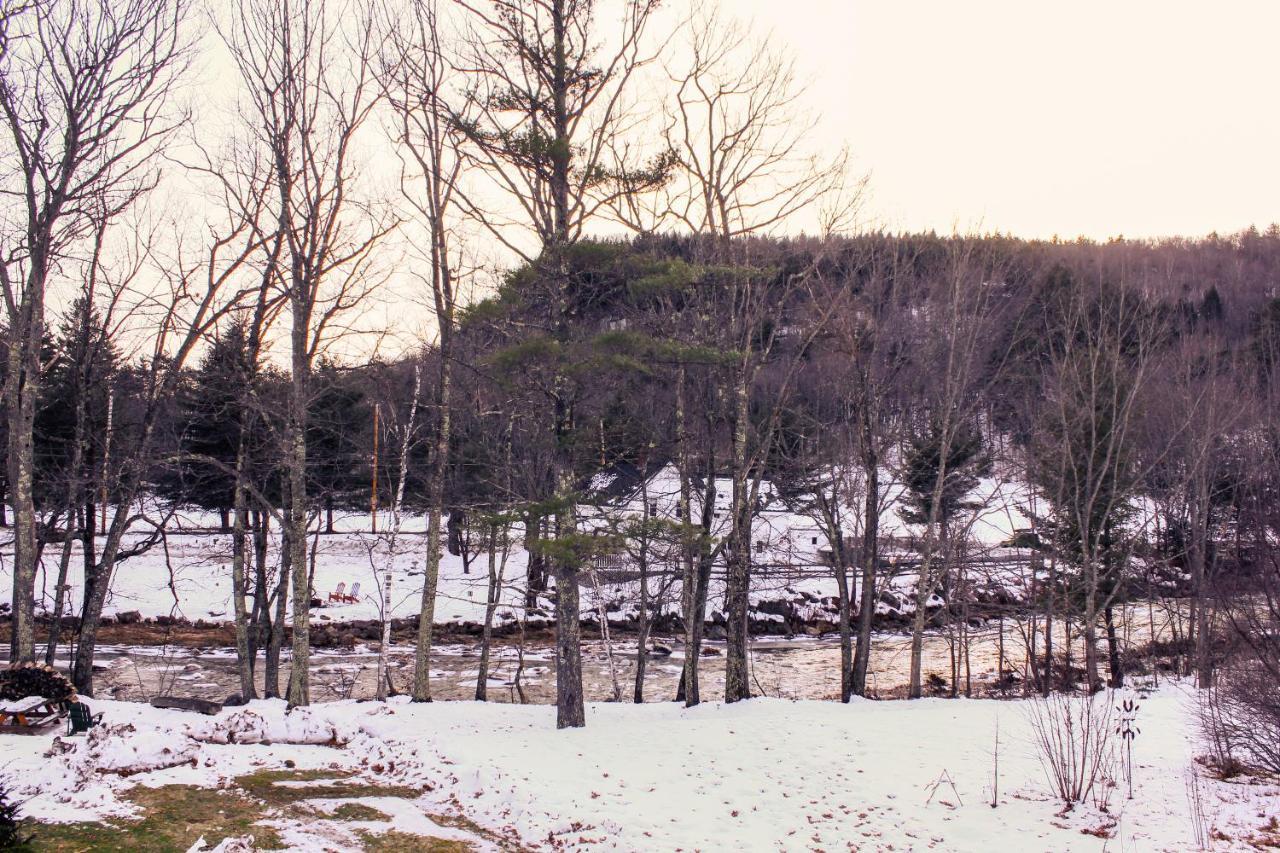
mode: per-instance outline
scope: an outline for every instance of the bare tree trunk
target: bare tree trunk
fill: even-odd
[[[290,676],[287,697],[290,707],[309,705],[309,633],[310,587],[308,573],[307,544],[308,511],[306,485],[307,445],[306,440],[307,410],[310,388],[310,356],[307,333],[311,322],[311,303],[299,291],[303,285],[295,283],[295,292],[291,300],[293,315],[291,371],[289,393],[289,410],[286,434],[286,476],[290,485],[285,520],[285,545],[289,552],[292,590],[292,635]]]
[[[699,668],[705,624],[705,616],[711,575],[715,556],[710,544],[709,534],[714,521],[717,492],[715,481],[715,456],[712,444],[709,440],[704,473],[704,488],[701,518],[702,537],[697,556],[697,567],[692,604],[692,646],[686,650],[685,672],[681,683],[684,693],[676,699],[683,699],[688,708],[700,704]]]
[[[285,628],[293,551],[288,546],[287,533],[282,529],[280,538],[281,544],[276,588],[272,599],[275,611],[271,622],[266,655],[264,678],[264,693],[267,699],[280,697],[280,661],[286,628]]]
[[[82,510],[82,482],[92,488],[91,482],[82,478],[82,472],[90,470],[92,465],[85,465],[88,434],[87,411],[87,397],[93,358],[89,351],[88,340],[92,332],[89,314],[90,309],[87,300],[82,315],[77,318],[79,339],[85,344],[79,353],[83,361],[76,370],[74,429],[71,459],[68,468],[69,474],[66,503],[66,533],[59,561],[55,592],[55,601],[46,650],[46,663],[52,666],[60,638],[62,622],[68,589],[67,581],[72,545],[75,540],[73,533],[78,512]]]
[[[1104,616],[1108,647],[1110,677],[1109,686],[1113,688],[1121,688],[1124,682],[1123,671],[1114,619],[1113,608],[1109,605],[1104,608]]]
[[[492,640],[492,625],[495,612],[500,600],[501,590],[508,552],[504,534],[501,559],[497,556],[499,528],[498,524],[490,524],[489,537],[488,572],[488,581],[485,613],[481,639],[480,660],[477,676],[475,698],[479,701],[487,701],[487,683],[489,675],[489,664]]]
[[[33,491],[34,452],[33,441],[35,398],[39,389],[38,349],[34,367],[24,332],[11,325],[5,393],[8,435],[8,476],[14,513],[14,546],[10,662],[34,661],[34,588],[37,565],[36,514]],[[43,278],[40,279],[39,307],[27,307],[23,318],[39,342],[43,313]]]
[[[879,501],[879,461],[877,453],[864,449],[864,470],[866,478],[862,548],[862,567],[857,644],[854,661],[853,692],[861,696],[866,696],[872,631],[876,600],[875,592],[878,556]]]
[[[850,588],[850,562],[847,558],[843,533],[839,517],[838,493],[834,486],[829,500],[819,487],[818,504],[827,538],[832,550],[832,561],[838,591],[838,613],[840,644],[840,698],[842,703],[850,703],[854,690],[854,664],[852,626],[852,596]]]
[[[541,538],[543,520],[540,515],[530,515],[525,522],[525,545],[528,556],[526,576],[525,603],[526,611],[537,607],[537,597],[540,592],[546,592],[546,559],[539,546]]]
[[[647,649],[650,627],[648,574],[649,562],[649,504],[648,479],[642,481],[642,504],[644,508],[645,518],[638,543],[639,549],[638,567],[639,571],[639,596],[636,669],[633,694],[634,704],[642,704],[644,700],[644,682],[648,653]]]
[[[1084,605],[1085,609],[1081,635],[1085,648],[1086,690],[1091,693],[1099,689],[1101,685],[1096,636],[1098,613],[1098,577],[1096,559],[1086,551],[1085,564],[1086,585]]]
[[[732,516],[730,539],[726,553],[726,602],[727,636],[725,690],[725,702],[730,703],[750,698],[749,671],[749,595],[752,558],[750,548],[752,508],[749,504],[747,463],[748,395],[746,367],[740,367],[735,378],[733,451]]]
[[[1042,686],[1042,694],[1047,697],[1053,689],[1054,676],[1053,645],[1053,621],[1055,588],[1054,563],[1051,559],[1048,569],[1045,603],[1044,636],[1044,676]]]
[[[67,530],[59,560],[57,578],[55,586],[55,596],[54,607],[49,628],[48,639],[45,655],[46,665],[53,665],[60,639],[62,623],[65,609],[68,587],[67,581],[72,547],[75,540],[72,527],[80,508],[70,503],[67,519]]]
[[[681,561],[681,614],[683,623],[685,658],[675,700],[683,702],[688,691],[687,685],[695,678],[698,664],[694,651],[694,623],[702,620],[703,616],[694,610],[696,582],[691,503],[692,492],[687,425],[687,367],[682,363],[677,366],[675,394],[675,452],[679,481],[679,490],[677,512],[681,529],[680,557]]]
[[[922,658],[923,636],[926,618],[926,609],[923,602],[928,600],[928,594],[917,591],[916,599],[916,608],[913,615],[910,654],[908,699],[920,699],[922,695]]]
[[[435,607],[438,585],[441,549],[441,520],[444,508],[444,483],[447,467],[450,436],[450,411],[452,367],[450,347],[451,331],[443,326],[450,320],[447,316],[441,318],[441,330],[437,397],[436,401],[438,416],[428,488],[428,523],[424,585],[420,609],[412,699],[416,702],[431,702],[430,681],[430,663]]]
[[[1206,568],[1205,545],[1208,540],[1207,525],[1204,521],[1204,512],[1201,499],[1205,496],[1198,494],[1190,509],[1192,518],[1188,547],[1188,554],[1194,591],[1195,644],[1194,653],[1198,688],[1206,689],[1212,686],[1211,636],[1208,614],[1209,593]]]
[[[937,583],[934,562],[937,558],[933,530],[936,522],[945,531],[945,526],[931,518],[927,527],[925,549],[921,558],[915,598],[916,609],[913,615],[908,694],[908,699],[917,699],[922,697],[922,670],[923,636],[927,618],[927,605],[936,590]],[[947,472],[941,468],[938,477],[938,486],[935,490],[935,506],[937,506],[942,481]],[[945,448],[941,458],[946,459]],[[931,511],[931,515],[936,516],[936,511]]]
[[[251,516],[254,563],[254,602],[251,621],[253,628],[250,658],[250,667],[256,671],[256,663],[257,651],[269,645],[272,626],[270,603],[271,597],[268,589],[267,566],[269,539],[269,514],[260,510],[253,510]]]
[[[240,696],[247,701],[256,698],[253,668],[254,651],[250,639],[250,622],[245,603],[247,558],[247,508],[243,482],[246,459],[245,436],[242,428],[238,442],[235,477],[233,489],[232,569],[232,588],[237,664],[240,681]]]

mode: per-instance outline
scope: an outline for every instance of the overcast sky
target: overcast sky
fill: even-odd
[[[810,83],[809,97],[823,114],[823,134],[848,143],[858,163],[871,176],[869,215],[888,228],[1003,231],[1025,236],[1153,236],[1223,232],[1280,220],[1280,124],[1276,88],[1280,80],[1280,3],[1273,0],[1056,0],[732,0],[724,8],[753,19],[792,47]]]

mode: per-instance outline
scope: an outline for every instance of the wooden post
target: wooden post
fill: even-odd
[[[378,489],[379,423],[380,405],[376,403],[373,413],[373,439],[372,462],[371,497],[371,518],[372,532],[377,533]]]

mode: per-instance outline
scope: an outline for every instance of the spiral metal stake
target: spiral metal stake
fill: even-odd
[[[1115,732],[1123,739],[1125,746],[1125,772],[1128,785],[1128,798],[1133,800],[1132,744],[1140,730],[1136,725],[1136,718],[1140,705],[1131,697],[1125,699],[1116,709],[1120,715]]]

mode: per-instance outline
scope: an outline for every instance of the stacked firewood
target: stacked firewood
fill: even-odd
[[[67,677],[50,666],[27,662],[0,671],[0,701],[11,701],[33,696],[43,697],[57,701],[69,700],[75,693],[75,689]]]

